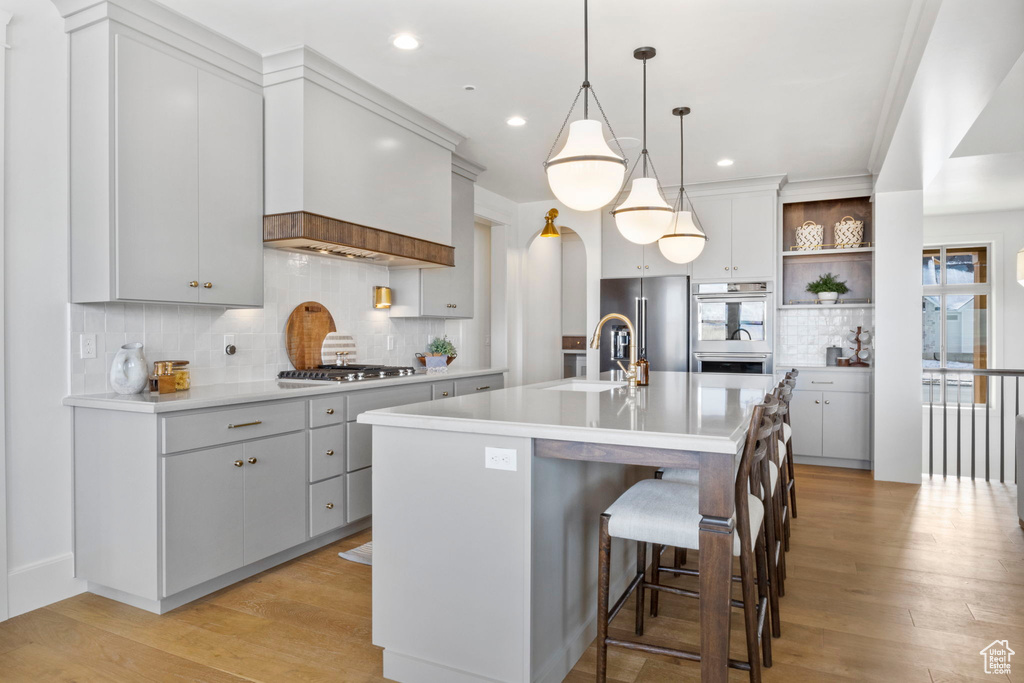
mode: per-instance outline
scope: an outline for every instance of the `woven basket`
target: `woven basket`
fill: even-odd
[[[839,223],[835,223],[835,247],[838,249],[859,248],[863,240],[863,221],[857,221],[851,216],[844,216]]]
[[[804,251],[807,250],[821,250],[824,239],[824,227],[809,220],[802,225],[797,227],[795,232],[796,238],[796,250]]]

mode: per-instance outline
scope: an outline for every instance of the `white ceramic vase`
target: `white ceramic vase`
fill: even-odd
[[[111,368],[109,378],[111,385],[118,394],[135,394],[141,392],[147,384],[148,378],[148,365],[142,351],[144,344],[137,342],[122,345],[115,356]]]
[[[838,293],[834,292],[820,292],[818,295],[819,304],[824,305],[836,305],[838,297]]]

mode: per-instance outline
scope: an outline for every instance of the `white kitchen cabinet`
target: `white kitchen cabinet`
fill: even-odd
[[[737,278],[750,278],[769,279],[773,277],[775,262],[775,226],[777,198],[773,195],[759,194],[734,197],[732,201],[731,221],[732,225],[732,277]]]
[[[703,252],[693,263],[693,278],[706,280],[739,279],[744,280],[773,278],[775,263],[774,241],[777,197],[775,191],[729,196],[710,196],[693,198],[693,205],[708,237],[708,241]]]
[[[71,298],[72,302],[146,301],[247,306],[262,306],[263,122],[261,86],[189,53],[108,19],[71,29],[71,142]]]
[[[842,461],[846,464],[854,462],[869,462],[871,458],[871,374],[863,371],[816,370],[801,370],[791,405],[791,420],[793,427],[793,444],[796,455]]]
[[[393,291],[393,304],[390,310],[391,317],[473,318],[474,312],[474,257],[475,227],[474,204],[474,182],[461,173],[452,173],[452,245],[454,249],[455,266],[448,268],[392,269],[390,276],[390,285]]]
[[[243,445],[236,444],[165,457],[163,461],[163,496],[164,500],[163,537],[164,578],[163,595],[170,595],[243,566],[244,562],[243,530],[244,522],[244,473]]]
[[[299,432],[262,440],[247,442],[244,449],[245,490],[244,495],[244,564],[249,564],[301,543],[306,539],[306,493],[307,485],[306,462],[306,432]]]
[[[624,238],[617,228],[613,217],[608,210],[601,210],[602,242],[602,278],[630,278],[643,276],[644,254],[644,246],[629,241]]]

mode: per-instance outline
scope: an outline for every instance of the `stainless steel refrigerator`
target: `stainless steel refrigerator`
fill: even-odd
[[[619,313],[628,317],[637,329],[638,354],[645,355],[650,364],[651,371],[687,371],[689,360],[688,346],[689,340],[688,327],[689,279],[686,275],[643,278],[601,279],[601,316],[611,313]],[[628,360],[628,348],[624,344],[628,329],[613,319],[602,330],[600,365],[601,372],[618,368],[616,360],[623,360],[623,366]]]

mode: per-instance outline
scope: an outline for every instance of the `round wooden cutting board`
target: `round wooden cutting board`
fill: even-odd
[[[335,323],[327,307],[317,301],[307,301],[297,306],[289,316],[285,329],[287,354],[295,369],[300,370],[314,369],[321,364],[321,349],[324,341],[328,334],[336,331]]]

